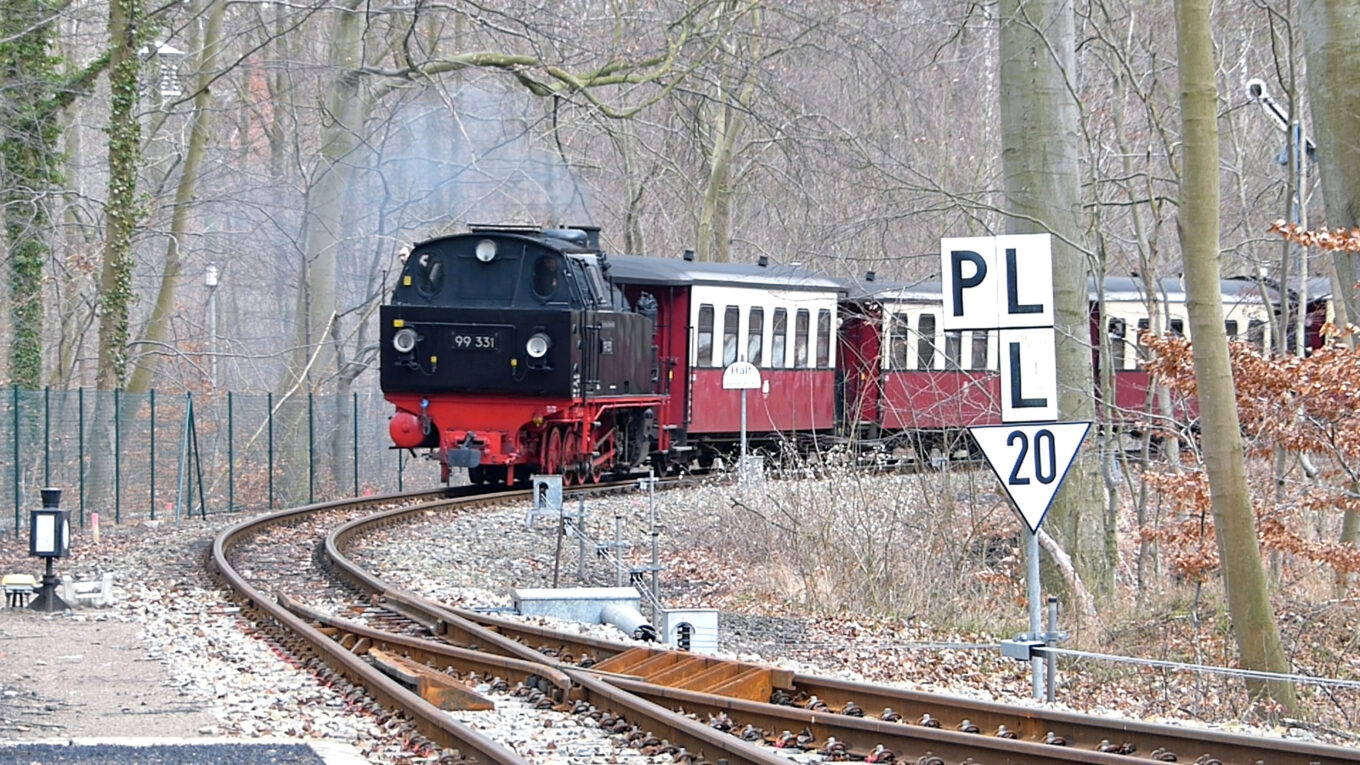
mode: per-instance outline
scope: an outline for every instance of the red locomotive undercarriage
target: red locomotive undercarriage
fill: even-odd
[[[444,482],[449,479],[451,453],[461,450],[477,451],[479,463],[471,474],[508,485],[526,477],[530,469],[548,474],[562,474],[567,485],[600,481],[602,476],[618,468],[617,417],[624,412],[657,411],[667,398],[657,395],[618,397],[574,401],[570,399],[547,399],[527,400],[519,397],[458,395],[455,401],[421,394],[388,394],[388,400],[398,408],[388,427],[397,448],[433,447],[432,436],[437,433],[437,448]],[[667,431],[660,431],[660,450],[669,448]],[[458,422],[458,429],[440,429],[440,422]]]

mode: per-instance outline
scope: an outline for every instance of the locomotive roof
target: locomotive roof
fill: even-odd
[[[845,292],[845,287],[841,282],[799,267],[776,265],[763,266],[740,263],[697,262],[680,259],[622,255],[609,255],[610,277],[618,284],[656,285],[737,284],[787,290],[834,292]]]

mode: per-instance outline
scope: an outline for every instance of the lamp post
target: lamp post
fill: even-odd
[[[204,284],[208,291],[208,317],[210,376],[210,386],[214,391],[217,385],[216,308],[215,294],[219,283],[219,270],[215,264],[209,264],[205,270],[204,279]]]
[[[45,571],[37,598],[29,605],[31,609],[49,612],[69,609],[68,605],[56,594],[56,587],[61,581],[53,572],[53,559],[69,555],[69,522],[67,511],[60,509],[61,489],[44,487],[41,491],[43,505],[41,509],[31,510],[30,543],[30,555],[46,559]]]
[[[1291,219],[1301,228],[1306,228],[1306,199],[1305,186],[1307,179],[1306,160],[1315,159],[1316,147],[1313,141],[1304,135],[1301,121],[1289,119],[1291,115],[1270,96],[1262,79],[1250,79],[1247,84],[1248,97],[1259,104],[1267,117],[1279,130],[1286,133],[1286,147],[1278,157],[1278,162],[1288,168],[1292,164],[1294,192],[1291,208]],[[1306,322],[1308,295],[1308,256],[1306,247],[1296,245],[1299,261],[1299,282],[1300,286],[1295,313],[1295,349],[1299,357],[1305,356]],[[1281,284],[1282,291],[1289,289],[1287,284]],[[1282,333],[1287,332],[1287,328],[1282,328]]]

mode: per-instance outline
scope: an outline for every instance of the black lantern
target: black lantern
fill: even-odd
[[[56,488],[41,488],[43,505],[41,509],[31,510],[30,543],[30,555],[46,558],[46,567],[38,597],[31,604],[29,608],[51,612],[69,607],[55,592],[60,580],[53,572],[53,559],[69,555],[69,521],[67,511],[60,508],[61,490]]]

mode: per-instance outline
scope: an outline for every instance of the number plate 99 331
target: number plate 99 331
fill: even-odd
[[[452,334],[452,344],[454,350],[488,351],[495,351],[501,349],[502,343],[499,332],[481,329],[477,330],[455,330]]]

